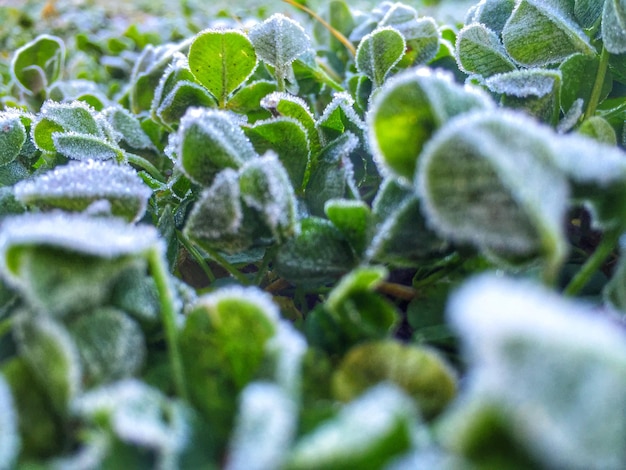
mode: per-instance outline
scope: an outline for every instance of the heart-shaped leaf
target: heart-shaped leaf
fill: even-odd
[[[542,66],[561,61],[576,53],[594,54],[595,50],[591,45],[588,37],[574,19],[573,3],[567,0],[552,0],[548,1],[530,0],[522,0],[516,7],[503,29],[502,37],[505,48],[513,59],[526,66]]]
[[[451,76],[424,68],[419,68],[398,75],[389,80],[374,99],[368,117],[368,137],[376,162],[384,173],[390,172],[409,181],[413,179],[418,158],[422,148],[436,130],[453,116],[475,109],[490,107],[491,103],[487,96],[454,83]]]
[[[380,87],[384,82],[386,77],[391,70],[400,60],[404,54],[406,46],[405,38],[395,29],[391,27],[383,27],[377,29],[363,38],[359,44],[356,55],[356,65],[358,70],[369,77],[376,87]]]
[[[549,131],[527,117],[510,113],[494,113],[479,112],[457,118],[441,129],[426,146],[421,157],[416,184],[427,219],[437,232],[457,242],[471,243],[485,250],[491,250],[506,257],[524,257],[541,255],[545,258],[547,273],[553,276],[565,256],[566,244],[561,223],[566,213],[569,188],[565,176],[551,166],[550,140],[554,138]]]
[[[216,174],[226,168],[238,169],[245,162],[256,157],[257,154],[252,145],[234,119],[226,112],[196,108],[190,108],[180,121],[180,125],[174,144],[178,158],[178,164],[191,179],[199,184],[210,185]]]
[[[148,200],[153,193],[130,167],[113,163],[90,160],[85,162],[71,162],[67,165],[57,167],[53,170],[17,184],[14,189],[16,198],[25,204],[39,206],[43,208],[57,208],[69,211],[83,211],[95,202],[105,200],[110,204],[110,211],[112,215],[123,217],[130,221],[139,220],[145,213]]]
[[[33,95],[38,95],[49,87],[50,84],[57,80],[62,70],[65,57],[65,45],[62,39],[51,35],[43,34],[34,39],[18,49],[13,56],[11,63],[11,73],[16,83],[25,93]]]
[[[484,24],[473,23],[466,26],[458,33],[456,45],[456,58],[460,68],[465,72],[469,74],[478,74],[487,77],[499,73],[508,72],[516,69],[515,65],[508,55],[496,33],[486,27]]]
[[[224,106],[230,94],[249,78],[257,64],[255,49],[249,39],[241,31],[231,30],[206,30],[199,33],[194,39],[189,50],[189,68],[199,82],[206,87],[217,100],[220,106]]]

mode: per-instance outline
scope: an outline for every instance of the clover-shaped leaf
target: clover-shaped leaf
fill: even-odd
[[[469,25],[473,23],[482,24],[488,29],[500,36],[505,25],[516,5],[515,0],[480,0],[478,3],[471,7],[467,14],[464,24]]]
[[[406,45],[404,37],[395,29],[391,27],[381,27],[364,37],[359,44],[356,55],[356,65],[358,70],[370,78],[376,87],[380,87],[384,82],[386,77],[390,71],[400,60],[404,54]]]
[[[457,242],[472,243],[480,248],[510,257],[545,256],[547,273],[553,275],[562,262],[566,247],[561,222],[566,213],[569,187],[564,176],[550,165],[551,153],[549,142],[553,138],[548,130],[539,126],[531,119],[515,114],[479,112],[457,118],[441,129],[426,146],[421,157],[417,178],[417,188],[427,219],[437,232]]]
[[[535,0],[522,0],[516,7],[503,29],[502,37],[505,48],[513,59],[526,66],[542,66],[561,61],[573,54],[580,53],[590,55],[595,53],[586,34],[576,22],[571,11],[571,3],[558,0],[546,2]]]
[[[67,165],[57,167],[53,170],[17,184],[14,189],[16,198],[24,204],[38,206],[44,208],[57,208],[69,211],[83,211],[95,202],[104,200],[108,202],[111,215],[123,217],[131,221],[135,221],[141,218],[146,210],[148,200],[153,193],[130,167],[113,163],[93,160],[84,162],[71,162]]]
[[[192,180],[200,184],[207,185],[211,184],[216,174],[226,168],[238,169],[245,162],[256,157],[256,152],[242,130],[234,119],[227,112],[197,108],[190,108],[182,118],[175,142],[179,165]]]
[[[368,138],[374,154],[375,160],[384,173],[390,172],[407,180],[412,180],[419,155],[424,145],[435,131],[452,117],[471,110],[491,107],[491,102],[487,96],[454,83],[449,75],[438,72],[433,72],[425,68],[419,68],[398,75],[387,81],[373,101],[368,117]]]
[[[46,90],[54,81],[58,79],[61,73],[65,56],[65,44],[61,38],[54,36],[43,34],[34,39],[18,49],[14,55],[11,64],[11,73],[18,86],[27,94],[37,95]]]
[[[256,67],[257,63],[255,50],[249,39],[241,32],[234,30],[206,30],[199,33],[194,39],[189,50],[189,68],[199,82],[206,87],[217,100],[220,106],[224,107],[229,95],[248,79]]]

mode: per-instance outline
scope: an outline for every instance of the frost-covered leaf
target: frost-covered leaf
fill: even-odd
[[[226,168],[238,169],[245,162],[256,157],[257,153],[233,117],[226,112],[196,108],[190,108],[183,117],[175,141],[179,165],[192,180],[200,184],[207,185],[211,184],[216,174]]]
[[[63,103],[58,103],[51,101],[46,101],[43,105],[32,125],[31,132],[33,141],[38,148],[44,151],[53,152],[56,150],[53,137],[59,133],[74,133],[80,135],[90,135],[96,138],[104,139],[105,135],[100,124],[96,119],[96,110],[81,102]]]
[[[12,468],[17,458],[20,448],[20,440],[18,432],[18,419],[11,391],[3,375],[0,375],[0,469],[5,470]]]
[[[603,8],[605,1],[589,0],[575,0],[574,5],[574,12],[577,22],[584,28],[592,28],[593,26],[602,14]]]
[[[566,244],[561,222],[566,213],[569,188],[565,176],[551,166],[550,140],[555,139],[548,130],[526,116],[506,112],[494,113],[479,112],[457,118],[439,131],[426,146],[422,155],[416,180],[417,190],[427,219],[436,231],[454,241],[473,244],[484,250],[493,251],[504,257],[526,257],[541,256],[547,261],[546,268],[553,276],[563,259],[566,249]]]
[[[501,96],[501,103],[509,108],[522,109],[534,116],[541,121],[556,125],[560,112],[560,95],[562,76],[560,71],[544,69],[526,69],[497,74],[486,79],[485,84],[490,91]]]
[[[44,208],[57,208],[69,211],[83,211],[95,202],[105,200],[109,202],[111,215],[122,217],[130,221],[139,220],[145,213],[148,201],[152,192],[130,167],[107,162],[89,160],[84,162],[71,162],[67,165],[57,167],[51,171],[21,182],[14,186],[14,190],[16,199],[28,205],[38,206]]]
[[[244,389],[241,395],[236,422],[225,468],[227,470],[262,470],[274,468],[281,468],[296,431],[297,411],[295,402],[276,384],[261,382],[253,382]]]
[[[442,253],[448,247],[448,243],[437,236],[429,226],[421,210],[420,202],[411,188],[400,185],[395,178],[387,178],[381,185],[372,207],[375,226],[374,234],[366,253],[366,258],[379,262],[389,263],[396,266],[414,266],[421,261],[436,253]]]
[[[109,107],[102,111],[104,115],[113,128],[121,137],[121,141],[133,149],[142,150],[147,149],[151,150],[155,148],[154,145],[142,127],[140,121],[126,109],[118,106],[119,107]]]
[[[6,111],[0,113],[0,165],[5,165],[15,160],[20,153],[22,147],[26,141],[27,136],[25,127],[22,121],[19,113]]]
[[[516,4],[515,0],[481,0],[469,10],[464,24],[478,23],[485,25],[485,27],[494,32],[500,37],[504,26],[511,15]]]
[[[458,32],[456,46],[456,59],[460,69],[466,73],[471,74],[478,74],[487,77],[499,73],[508,72],[516,69],[514,62],[510,59],[499,38],[494,31],[487,28],[484,24],[474,23],[467,25]]]
[[[251,126],[243,129],[258,154],[263,154],[268,151],[274,151],[287,173],[294,189],[298,190],[302,187],[310,156],[310,148],[308,134],[304,126],[294,118],[286,117],[280,117],[256,122]]]
[[[430,138],[433,132],[454,116],[474,109],[489,108],[492,104],[488,97],[472,89],[463,87],[453,82],[452,77],[441,72],[433,72],[425,68],[419,68],[398,75],[387,81],[373,101],[368,117],[368,134],[369,142],[374,154],[375,161],[384,172],[390,172],[409,181],[413,179],[418,158],[423,146]]]
[[[328,144],[348,131],[359,137],[365,133],[365,125],[354,109],[354,100],[349,94],[342,92],[334,95],[333,99],[326,107],[316,124],[322,136],[322,144]]]
[[[252,28],[249,33],[249,38],[253,45],[257,55],[266,63],[276,68],[278,73],[284,78],[286,74],[285,72],[292,62],[307,51],[311,47],[310,39],[300,24],[293,20],[281,14],[277,13]]]
[[[596,115],[589,118],[583,121],[577,130],[579,134],[589,137],[599,142],[615,147],[617,144],[617,137],[614,129],[606,119]]]
[[[417,413],[410,399],[396,387],[389,384],[380,384],[370,389],[357,399],[346,405],[335,417],[324,422],[310,433],[302,437],[295,445],[285,467],[290,470],[311,469],[361,468],[381,468],[393,458],[407,452],[411,446],[411,430],[417,420]]]
[[[577,99],[582,99],[585,107],[589,103],[598,70],[600,59],[596,56],[589,56],[581,54],[575,54],[560,64],[559,69],[562,75],[561,96],[561,107],[565,110],[569,110]],[[604,100],[611,90],[613,85],[612,74],[607,70],[601,93],[599,99]]]
[[[72,404],[72,410],[76,416],[86,421],[101,432],[107,432],[124,443],[152,454],[150,460],[158,468],[178,468],[179,455],[190,445],[190,439],[192,434],[190,412],[182,403],[169,399],[159,391],[135,379],[127,379],[91,390],[78,397]]]
[[[114,381],[132,376],[138,372],[143,365],[146,354],[146,347],[143,335],[138,324],[123,312],[113,308],[102,308],[91,312],[87,312],[69,324],[69,330],[75,342],[82,361],[84,372],[83,381],[91,386]]]
[[[255,49],[249,39],[241,31],[231,30],[206,30],[201,32],[194,38],[189,51],[189,66],[196,79],[208,89],[223,108],[230,94],[249,78],[257,64]]]
[[[71,401],[77,396],[81,389],[82,370],[79,353],[71,336],[65,327],[49,317],[37,316],[32,318],[22,317],[16,326],[15,335],[21,353],[46,391],[57,413],[65,414]]]
[[[124,158],[124,152],[116,145],[112,144],[97,136],[81,134],[73,132],[56,132],[52,134],[52,139],[55,149],[61,154],[76,160],[113,160],[122,161]]]
[[[465,400],[458,403],[457,410],[462,426],[449,425],[447,439],[455,447],[464,440],[471,439],[472,425],[481,413],[474,413],[464,416],[464,410],[474,401],[485,402],[498,409],[500,433],[496,439],[482,443],[482,452],[500,452],[501,434],[507,434],[544,468],[620,468],[626,465],[626,418],[620,410],[626,409],[626,398],[622,392],[626,384],[626,345],[624,332],[608,318],[586,306],[566,300],[532,283],[504,278],[494,275],[486,275],[470,281],[453,296],[448,310],[452,323],[462,338],[471,373],[465,394]]]
[[[380,340],[358,345],[349,350],[333,374],[332,382],[334,395],[343,402],[349,402],[369,388],[381,382],[388,381],[397,385],[408,395],[414,399],[418,408],[425,418],[431,418],[442,412],[456,394],[456,379],[452,370],[435,351],[427,348],[403,344],[394,340]]]
[[[383,27],[377,29],[363,38],[359,44],[356,54],[356,64],[358,71],[368,76],[372,81],[376,87],[380,87],[384,82],[386,77],[390,71],[400,60],[404,55],[406,44],[404,37],[395,29],[391,27]]]
[[[270,230],[276,241],[280,243],[297,232],[296,205],[295,195],[286,170],[274,154],[268,154],[245,164],[240,173],[239,178],[240,189],[242,200],[246,205],[259,213],[262,220]]]
[[[359,144],[358,138],[352,132],[345,132],[325,147],[319,156],[309,178],[305,192],[305,199],[312,215],[323,216],[325,203],[330,199],[355,197],[358,193],[354,179],[353,165],[349,157],[355,151]]]
[[[196,83],[185,80],[181,80],[175,84],[173,88],[158,104],[154,112],[160,121],[168,125],[177,125],[190,107],[200,106],[208,108],[215,106],[215,101],[202,86]]]
[[[324,204],[324,211],[329,220],[340,230],[355,252],[359,257],[363,254],[370,238],[372,230],[372,216],[369,207],[365,202],[359,200],[331,199]]]
[[[559,62],[576,53],[583,53],[591,56],[595,51],[591,45],[589,39],[580,26],[576,23],[573,10],[573,2],[566,0],[551,0],[547,1],[533,0],[522,0],[516,7],[503,29],[502,37],[505,48],[513,59],[526,66],[542,66]]]
[[[62,39],[51,35],[43,34],[22,46],[14,54],[11,63],[11,73],[14,80],[23,92],[37,96],[59,77],[63,68],[65,57],[65,45]]]
[[[219,173],[211,186],[201,194],[200,198],[194,206],[185,225],[184,231],[187,236],[201,245],[224,251],[228,253],[233,253],[244,250],[253,244],[254,227],[246,217],[249,213],[241,203],[241,193],[238,174],[234,170],[226,169]]]
[[[158,292],[154,279],[146,273],[142,266],[133,266],[118,276],[115,284],[112,289],[111,296],[111,304],[115,307],[131,315],[142,324],[154,325],[159,319],[160,307]]]
[[[346,239],[336,227],[330,222],[321,218],[311,217],[302,220],[300,231],[296,236],[288,240],[277,253],[275,261],[275,268],[281,276],[293,282],[304,283],[316,283],[330,280],[339,276],[350,270],[356,263],[356,258]]]
[[[282,92],[273,92],[263,97],[259,104],[264,108],[269,110],[273,114],[292,118],[296,120],[305,128],[310,146],[311,154],[317,155],[321,148],[321,142],[316,127],[315,119],[309,108],[309,105],[302,99],[296,96]]]
[[[605,0],[602,15],[601,31],[604,46],[611,54],[622,54],[626,52],[626,6],[622,0]]]
[[[279,317],[279,310],[272,302],[270,296],[255,288],[230,287],[199,297],[191,312],[187,315],[185,325],[180,335],[182,356],[189,388],[190,400],[212,424],[211,433],[222,447],[230,434],[236,413],[238,396],[243,389],[253,380],[263,362],[268,341],[275,334]]]

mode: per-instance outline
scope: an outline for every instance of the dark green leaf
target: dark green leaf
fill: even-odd
[[[368,76],[375,86],[380,87],[384,82],[387,75],[395,64],[397,64],[404,54],[406,45],[404,37],[395,29],[391,27],[383,27],[377,29],[363,38],[359,44],[356,55],[356,64],[358,71]]]
[[[23,145],[26,141],[27,136],[25,127],[21,120],[20,114],[7,111],[0,113],[0,165],[5,165],[13,161],[19,155]]]
[[[486,27],[484,24],[473,23],[466,26],[458,33],[456,45],[456,58],[461,69],[468,74],[478,74],[487,77],[499,73],[508,72],[516,69],[516,66],[508,55],[496,33]]]

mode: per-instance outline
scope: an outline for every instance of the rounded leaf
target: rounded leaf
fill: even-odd
[[[65,56],[65,45],[62,39],[51,35],[43,34],[34,39],[18,49],[15,53],[11,62],[11,74],[17,85],[25,92],[29,94],[36,95],[45,90],[53,82],[59,77],[62,69]]]
[[[249,33],[249,37],[253,44],[256,52],[259,57],[268,64],[277,68],[283,70],[288,66],[296,59],[310,48],[310,39],[300,24],[293,20],[281,14],[277,13],[252,28]]]
[[[27,135],[25,127],[18,113],[6,112],[0,112],[0,165],[5,165],[12,162],[19,154],[26,140]]]
[[[199,33],[192,42],[189,51],[189,68],[197,80],[208,89],[223,107],[230,94],[249,78],[257,64],[256,54],[253,46],[249,39],[241,32],[234,30],[207,30]]]
[[[469,74],[478,74],[487,77],[499,73],[508,72],[516,69],[515,65],[508,55],[496,33],[486,27],[485,25],[474,23],[466,26],[458,32],[456,46],[456,58],[460,69]]]
[[[363,38],[359,44],[356,54],[356,64],[358,71],[368,76],[377,87],[381,86],[390,70],[400,61],[404,54],[406,46],[405,39],[398,31],[391,27],[382,27],[377,29]]]

